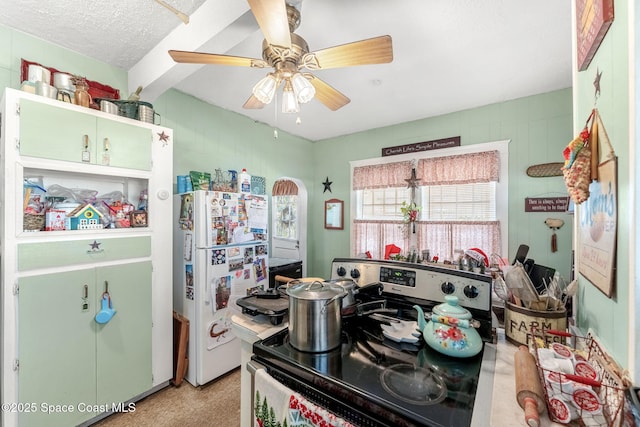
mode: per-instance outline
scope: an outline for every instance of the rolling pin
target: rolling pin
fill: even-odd
[[[292,278],[280,275],[276,275],[273,279],[277,282],[286,283],[292,282],[296,283],[307,282],[316,282],[314,281],[324,282],[324,279],[317,277]]]
[[[518,403],[524,410],[526,424],[531,427],[540,427],[540,422],[539,414],[545,409],[545,403],[543,399],[543,392],[534,357],[529,351],[527,347],[523,345],[515,352],[514,357],[516,392],[516,396]]]
[[[296,279],[280,275],[276,275],[274,278],[274,279],[276,282],[287,283]]]

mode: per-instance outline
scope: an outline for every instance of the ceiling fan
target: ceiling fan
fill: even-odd
[[[315,97],[328,108],[334,111],[349,103],[350,99],[339,91],[309,72],[302,72],[303,69],[316,70],[391,62],[393,58],[391,37],[387,35],[372,38],[310,52],[306,41],[294,32],[300,24],[300,12],[296,5],[301,1],[292,0],[290,4],[284,0],[248,0],[249,5],[265,38],[262,47],[262,59],[207,53],[169,50],[170,56],[179,63],[214,64],[260,68],[273,67],[272,71],[254,86],[252,94],[242,107],[248,109],[259,109],[270,103],[278,88],[283,85],[282,111],[286,113],[299,112],[299,103],[306,103]]]

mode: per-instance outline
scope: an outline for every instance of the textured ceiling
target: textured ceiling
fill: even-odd
[[[214,65],[199,66],[174,63],[167,54],[167,49],[188,50],[261,58],[262,36],[245,0],[165,0],[169,4],[191,17],[187,26],[171,12],[153,0],[89,2],[85,0],[36,1],[32,0],[0,0],[0,23],[128,71],[130,89],[143,84],[142,100],[151,102],[169,88],[174,88],[216,105],[313,141],[461,110],[564,88],[571,87],[571,0],[563,0],[303,0],[302,5],[302,22],[296,33],[305,38],[311,51],[385,34],[393,37],[394,59],[392,63],[316,71],[316,75],[349,97],[351,102],[333,113],[316,100],[302,106],[299,114],[284,114],[272,103],[261,110],[242,110],[254,84],[266,74],[266,70]]]

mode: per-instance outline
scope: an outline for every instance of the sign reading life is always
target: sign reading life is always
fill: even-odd
[[[569,204],[569,197],[540,197],[536,198],[525,198],[525,212],[567,212]]]

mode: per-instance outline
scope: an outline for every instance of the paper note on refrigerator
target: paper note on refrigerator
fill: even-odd
[[[248,221],[248,225],[251,231],[255,233],[263,233],[266,231],[268,222],[268,211],[266,198],[252,195],[247,207]]]

